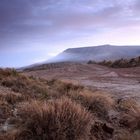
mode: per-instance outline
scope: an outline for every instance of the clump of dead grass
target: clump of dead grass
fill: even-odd
[[[42,80],[30,78],[21,74],[12,74],[17,72],[16,71],[12,72],[14,71],[7,69],[9,70],[1,70],[0,73],[1,73],[0,75],[2,78],[0,82],[1,85],[9,88],[13,91],[15,92],[19,92],[30,96],[32,97],[36,97],[47,92],[47,88],[48,88],[46,83],[47,83],[44,79],[44,81]]]
[[[8,117],[12,115],[12,107],[5,101],[0,100],[0,123],[3,123]]]
[[[49,81],[40,78],[36,78],[32,76],[29,77],[16,72],[15,70],[11,69],[0,69],[0,78],[1,76],[0,84],[3,86],[10,88],[12,91],[22,93],[28,95],[32,97],[44,99],[53,98],[59,98],[64,95],[67,96],[69,92],[73,92],[74,93],[79,92],[84,89],[84,87],[80,85],[75,85],[71,83],[67,83],[59,81],[54,79]]]
[[[133,110],[137,109],[139,105],[138,104],[136,100],[132,98],[122,98],[118,100],[118,102],[117,106],[120,111],[128,112]]]
[[[139,140],[140,136],[140,130],[138,130],[134,132],[129,131],[125,129],[121,129],[116,132],[115,133],[113,137],[113,140]]]
[[[17,137],[18,140],[34,139],[35,140],[41,139],[50,140],[78,140],[88,140],[89,138],[90,130],[93,123],[93,119],[91,114],[85,110],[82,106],[79,105],[67,98],[61,98],[63,99],[58,99],[50,101],[47,103],[43,103],[34,101],[30,103],[25,103],[19,111],[20,117],[21,115],[22,122],[20,130],[16,137]]]
[[[0,76],[1,80],[3,77],[14,76],[18,76],[18,72],[14,69],[11,69],[8,68],[4,69],[0,69]]]
[[[122,109],[119,111],[122,111],[120,117],[120,122],[119,120],[120,125],[125,129],[123,130],[130,130],[125,132],[130,133],[126,135],[124,134],[126,133],[119,133],[118,137],[119,136],[120,137],[119,140],[139,140],[140,136],[140,108],[139,104],[136,100],[129,98],[125,98],[127,99],[122,99],[120,103],[119,101],[119,109]]]
[[[95,114],[98,117],[103,119],[107,119],[108,117],[108,111],[112,109],[113,109],[115,102],[112,97],[108,94],[101,93],[97,92],[91,92],[87,90],[85,90],[85,91],[77,93],[77,95],[71,94],[71,98],[82,105],[86,108],[91,112]]]
[[[28,96],[23,95],[23,94],[12,92],[8,93],[1,93],[0,95],[0,99],[1,101],[5,101],[9,104],[13,104],[12,105],[18,102],[21,102],[25,100],[28,100]]]
[[[47,94],[50,94],[48,95],[54,98],[58,98],[64,96],[70,96],[68,95],[72,93],[73,94],[74,94],[83,90],[84,88],[83,86],[70,83],[62,82],[54,79],[47,82],[49,83],[47,83],[49,86],[49,92],[51,92]]]

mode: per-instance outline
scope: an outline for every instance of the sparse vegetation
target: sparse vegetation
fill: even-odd
[[[15,104],[16,102],[20,102],[24,100],[28,100],[28,96],[23,95],[19,93],[16,93],[12,92],[10,93],[6,93],[0,94],[0,99],[1,101],[5,101],[10,104]]]
[[[18,92],[28,95],[35,97],[34,96],[36,97],[37,94],[42,94],[40,93],[46,92],[47,89],[45,81],[45,82],[35,79],[30,78],[20,74],[17,75],[13,74],[15,75],[11,74],[14,72],[12,70],[10,75],[10,70],[8,70],[8,75],[7,73],[7,69],[5,74],[4,71],[1,71],[2,75],[0,75],[1,78],[2,76],[2,81],[1,79],[0,84],[6,87],[12,88],[10,89],[15,92]]]
[[[77,95],[74,94],[70,96],[71,98],[82,105],[88,110],[98,117],[103,119],[107,119],[108,117],[108,111],[112,109],[114,105],[114,101],[109,95],[101,93],[96,92],[93,94],[92,92],[88,91],[84,90],[86,91],[83,91],[79,93],[77,93]]]
[[[139,140],[140,134],[140,111],[139,109],[140,105],[137,100],[130,98],[113,99],[110,94],[97,91],[96,92],[82,86],[64,82],[59,81],[54,79],[49,81],[31,76],[29,77],[16,72],[15,70],[5,69],[7,70],[0,69],[0,87],[7,89],[0,93],[0,140],[106,140],[110,139],[115,140]]]
[[[1,101],[0,99],[0,123],[2,123],[10,116],[12,112],[12,107],[5,101]]]
[[[79,105],[71,101],[70,99],[66,98],[60,98],[62,99],[53,100],[46,103],[39,102],[35,101],[28,103],[23,104],[21,108],[19,109],[19,113],[22,120],[22,122],[21,126],[24,126],[24,128],[21,127],[18,134],[17,133],[17,138],[18,140],[25,139],[30,139],[37,140],[41,139],[50,140],[79,140],[83,139],[84,140],[88,140],[91,128],[91,127],[93,123],[92,115]],[[23,135],[25,134],[29,133],[28,134],[30,135]]]

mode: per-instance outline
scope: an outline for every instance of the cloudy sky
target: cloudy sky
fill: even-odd
[[[140,0],[0,0],[0,66],[5,67],[18,67],[42,61],[46,60],[67,48],[101,45],[104,44],[127,45],[140,45]]]

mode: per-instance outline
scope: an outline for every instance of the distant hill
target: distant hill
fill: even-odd
[[[63,63],[66,62],[86,62],[86,63],[91,60],[91,61],[100,62],[105,60],[108,61],[113,61],[118,60],[123,58],[124,59],[129,59],[134,58],[140,56],[140,46],[122,46],[106,45],[103,45],[99,46],[87,47],[75,48],[71,48],[67,49],[61,53],[51,59],[44,62],[38,63],[28,66],[17,69],[19,71],[23,71],[21,70],[33,68],[35,69],[41,67],[46,67],[46,65],[45,64],[61,62]],[[48,65],[47,66],[48,68]],[[49,66],[50,68],[50,65]]]
[[[86,62],[90,60],[98,61],[109,60],[115,60],[123,58],[126,59],[135,57],[140,56],[140,46],[121,46],[107,45],[104,45],[100,46],[89,47],[75,48],[70,48],[64,51],[55,57],[51,59],[48,61],[46,62],[64,62],[68,61],[77,62]]]

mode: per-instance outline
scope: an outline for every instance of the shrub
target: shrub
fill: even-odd
[[[77,95],[74,95],[72,98],[83,105],[85,107],[91,112],[95,114],[98,117],[103,119],[107,119],[108,117],[108,111],[112,109],[114,105],[114,101],[108,94],[104,93],[100,94],[101,93],[95,93],[97,92],[94,93],[87,91],[83,92],[81,92]]]
[[[84,87],[80,85],[75,85],[71,83],[67,83],[59,81],[54,79],[49,81],[43,79],[31,77],[28,77],[24,75],[20,74],[11,74],[16,72],[14,72],[14,70],[7,69],[9,70],[0,70],[0,75],[2,74],[3,77],[2,78],[0,81],[0,84],[3,86],[10,88],[12,91],[22,93],[25,95],[25,94],[31,97],[39,98],[44,99],[52,98],[59,98],[64,95],[66,95],[70,92],[76,92],[81,91]]]
[[[131,99],[128,99],[123,101],[122,100],[121,107],[124,107],[121,109],[124,109],[122,114],[121,115],[120,120],[120,124],[128,128],[133,132],[134,132],[134,136],[138,135],[137,134],[137,131],[140,130],[140,112],[139,103],[138,105],[136,101]]]
[[[12,115],[12,107],[5,101],[0,100],[0,124],[4,122],[8,117]]]
[[[133,109],[137,109],[139,105],[137,104],[139,103],[135,102],[137,101],[131,98],[122,98],[118,100],[118,105],[117,106],[119,110],[126,112],[132,111]]]
[[[20,130],[17,134],[16,136],[18,140],[25,140],[29,139],[34,140],[81,140],[88,140],[89,138],[90,130],[93,123],[92,115],[79,105],[67,98],[63,98],[61,99],[53,100],[47,103],[42,103],[35,101],[28,103],[24,104],[21,109],[20,107],[19,113],[22,119],[23,124],[21,124]]]
[[[89,60],[87,63],[88,64],[96,64],[96,61]]]
[[[43,94],[44,92],[45,94],[48,88],[46,87],[48,87],[46,83],[43,81],[38,80],[40,79],[33,79],[20,74],[16,77],[12,76],[7,76],[4,78],[2,78],[2,80],[0,82],[1,85],[6,87],[11,88],[11,90],[15,92],[19,92],[30,96],[33,97],[37,97]]]
[[[14,77],[18,76],[18,72],[14,69],[11,69],[8,68],[4,69],[0,69],[0,77],[14,76],[16,76]]]
[[[132,137],[132,136],[129,131],[123,130],[123,129],[116,132],[115,133],[113,137],[113,140],[134,140]],[[135,138],[135,140],[136,140],[136,139]]]
[[[78,85],[75,84],[62,82],[57,80],[50,80],[52,81],[48,81],[49,89],[47,95],[43,94],[45,95],[42,97],[51,98],[56,98],[54,99],[59,98],[63,97],[61,96],[65,96],[69,97],[73,95],[75,95],[79,92],[85,89],[84,88],[84,87],[80,85],[76,84]]]
[[[0,100],[5,101],[8,103],[13,105],[14,104],[18,102],[20,102],[24,100],[28,100],[28,96],[23,95],[19,93],[16,93],[12,92],[10,93],[6,93],[0,94]]]
[[[139,140],[140,138],[140,130],[133,132],[133,133],[123,129],[120,130],[116,132],[115,133],[113,137],[113,140]]]
[[[113,61],[109,61],[103,60],[105,61],[97,62],[97,64],[98,64],[110,67],[115,68],[124,68],[135,67],[140,66],[140,55],[139,57],[128,59],[123,59],[123,58]],[[93,64],[93,61],[91,61],[87,64]]]
[[[62,94],[67,93],[72,90],[73,91],[79,91],[83,89],[84,89],[84,87],[80,85],[75,85],[71,83],[67,83],[56,80],[52,80],[54,81],[49,81],[48,83],[51,87],[52,88],[56,90],[56,91],[61,93]]]

